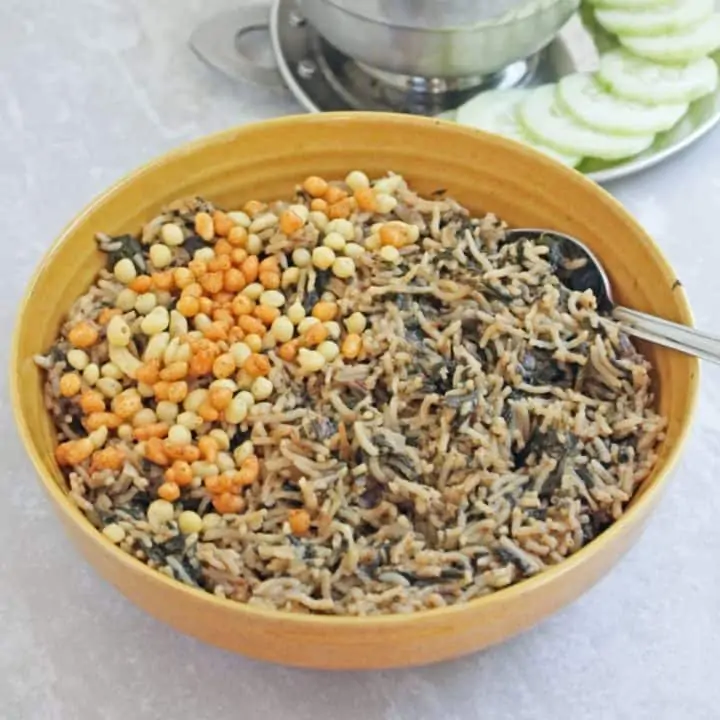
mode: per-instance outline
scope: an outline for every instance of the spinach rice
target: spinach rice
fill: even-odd
[[[341,182],[307,177],[290,202],[247,202],[242,211],[224,212],[199,197],[175,203],[134,235],[97,237],[108,262],[90,289],[75,303],[48,354],[35,360],[46,371],[46,401],[59,435],[57,458],[66,476],[70,497],[97,528],[127,553],[172,578],[234,601],[292,612],[358,615],[410,612],[464,602],[533,576],[577,551],[615,521],[653,467],[666,423],[654,412],[649,363],[610,319],[599,313],[592,293],[567,290],[558,279],[558,259],[528,240],[505,242],[505,224],[491,214],[476,218],[443,192],[420,198],[398,174],[372,181],[356,170]]]

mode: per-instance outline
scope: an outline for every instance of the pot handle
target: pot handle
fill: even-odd
[[[189,41],[192,50],[205,62],[234,80],[247,81],[268,87],[280,88],[284,86],[284,82],[275,64],[264,64],[253,60],[242,53],[239,46],[240,37],[251,31],[263,30],[269,33],[270,15],[270,6],[266,4],[257,4],[215,15],[196,28],[192,34]]]

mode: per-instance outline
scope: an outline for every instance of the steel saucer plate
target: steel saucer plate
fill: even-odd
[[[395,88],[372,81],[372,77],[362,72],[355,63],[330,46],[303,20],[294,0],[277,0],[270,5],[255,5],[216,16],[195,31],[191,44],[196,53],[215,68],[236,79],[247,80],[269,86],[286,86],[307,111],[315,112],[365,109],[426,114],[451,119],[452,110],[478,92],[464,89],[436,96],[437,107],[428,104],[426,95],[421,106],[413,106],[412,97]],[[596,182],[603,183],[631,176],[661,163],[698,141],[720,122],[720,87],[716,92],[694,102],[685,117],[671,130],[658,135],[653,145],[639,156],[612,163],[593,159],[585,159],[577,169]],[[530,87],[556,81],[567,74],[591,69],[576,62],[578,35],[561,34],[538,57],[512,66],[491,81],[495,88],[518,84]],[[246,58],[239,59],[237,37],[251,27],[266,29],[269,33],[277,70],[256,64]],[[588,8],[581,11],[583,42],[591,40],[599,51],[605,52],[617,46],[616,40],[597,26]],[[720,67],[720,52],[712,57]]]

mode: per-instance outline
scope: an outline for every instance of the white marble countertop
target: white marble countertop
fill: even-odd
[[[602,583],[573,605],[535,629],[502,646],[465,659],[433,667],[391,672],[324,674],[265,665],[207,647],[145,616],[87,568],[66,540],[37,485],[12,423],[5,376],[0,383],[0,543],[7,549],[0,557],[0,720],[116,720],[257,718],[423,720],[431,718],[513,720],[712,719],[720,717],[720,561],[720,371],[705,365],[698,417],[674,482],[640,543]],[[227,81],[201,64],[187,47],[186,38],[200,19],[242,0],[4,0],[0,5],[0,231],[0,328],[9,338],[19,297],[36,263],[62,226],[97,193],[134,166],[182,142],[231,125],[300,111],[290,95]],[[658,240],[688,290],[699,325],[720,334],[718,303],[720,168],[720,129],[668,164],[610,187]],[[0,351],[6,362],[7,342]]]

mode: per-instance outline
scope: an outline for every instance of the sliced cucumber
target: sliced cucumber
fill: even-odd
[[[618,160],[636,155],[647,149],[654,140],[654,134],[640,135],[615,135],[594,130],[579,123],[564,111],[557,102],[555,85],[545,85],[533,91],[520,103],[519,116],[522,123],[531,135],[541,141],[562,152],[607,160]]]
[[[706,21],[697,26],[683,32],[664,35],[643,37],[620,36],[619,40],[629,51],[639,56],[662,63],[672,64],[692,62],[712,53],[720,47],[720,14],[715,13]]]
[[[653,8],[667,4],[669,0],[588,0],[589,4],[599,8],[615,8],[629,10]]]
[[[606,30],[620,36],[642,36],[668,34],[683,31],[696,25],[709,18],[714,13],[714,0],[673,0],[669,4],[643,9],[598,8],[595,12],[596,19]]]
[[[652,106],[613,96],[600,85],[591,74],[578,73],[562,78],[558,85],[557,95],[560,106],[572,117],[593,129],[614,134],[641,135],[653,134],[669,130],[684,116],[688,109],[688,103],[678,103]]]
[[[530,90],[518,89],[510,89],[484,92],[477,95],[464,104],[457,108],[457,118],[460,123],[500,133],[508,126],[511,130],[516,124],[514,112],[519,102],[529,95]]]
[[[518,118],[518,111],[519,105],[528,95],[530,91],[526,90],[499,90],[481,93],[457,109],[457,119],[459,123],[497,134],[530,146],[569,166],[574,167],[579,164],[582,158],[577,155],[571,155],[559,152],[550,147],[536,141],[525,131]]]
[[[597,78],[613,94],[626,99],[653,105],[665,103],[690,102],[715,91],[718,86],[718,67],[715,61],[707,57],[682,65],[662,65],[633,55],[622,49],[602,55]]]

